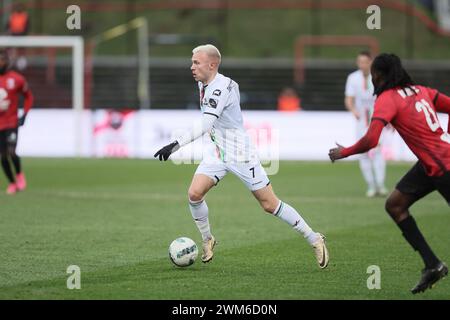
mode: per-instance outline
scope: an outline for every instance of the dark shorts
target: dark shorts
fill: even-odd
[[[14,147],[17,145],[18,135],[18,130],[19,129],[15,128],[14,129],[10,129],[0,130],[0,152],[2,153],[6,152],[6,151],[8,147]]]
[[[405,194],[413,195],[417,200],[436,190],[443,196],[450,206],[450,171],[445,172],[442,176],[436,177],[432,177],[427,175],[422,165],[418,161],[406,174],[397,184],[396,189]]]

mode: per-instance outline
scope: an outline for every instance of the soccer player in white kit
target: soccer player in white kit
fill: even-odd
[[[215,146],[215,151],[203,158],[195,173],[188,191],[189,207],[193,218],[202,236],[203,253],[201,258],[203,262],[209,262],[213,257],[213,251],[216,241],[211,232],[208,216],[208,208],[205,198],[208,191],[214,186],[229,172],[237,176],[253,194],[265,211],[281,219],[290,225],[305,238],[313,248],[319,267],[323,269],[328,265],[329,257],[325,242],[325,238],[322,234],[313,231],[296,210],[286,203],[278,199],[273,190],[267,175],[258,158],[256,151],[249,138],[244,128],[240,105],[240,95],[238,83],[218,72],[221,59],[221,54],[215,46],[208,44],[195,47],[193,51],[191,71],[194,78],[198,83],[200,94],[200,106],[202,113],[202,125],[193,129],[170,144],[157,151],[154,156],[165,161],[169,158],[170,154],[208,132]]]
[[[347,78],[345,90],[345,106],[354,116],[356,120],[356,138],[359,139],[365,135],[369,126],[375,100],[373,93],[373,86],[370,72],[370,68],[372,60],[371,54],[367,51],[361,51],[357,57],[357,62],[358,70],[351,73]],[[359,159],[360,168],[367,185],[366,197],[373,197],[377,195],[386,196],[388,192],[384,184],[385,178],[386,163],[381,151],[380,145],[369,152],[361,155]]]

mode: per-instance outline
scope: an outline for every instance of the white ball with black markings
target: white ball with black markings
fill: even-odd
[[[169,249],[169,256],[172,262],[177,266],[181,267],[185,267],[193,264],[198,256],[198,248],[195,242],[191,239],[187,237],[181,237],[176,239],[170,244]]]

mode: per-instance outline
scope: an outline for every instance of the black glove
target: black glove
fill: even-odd
[[[23,115],[19,118],[18,123],[19,126],[23,126],[25,122],[26,116],[25,114]]]
[[[175,142],[165,146],[154,154],[154,157],[158,157],[159,155],[159,159],[161,162],[164,158],[164,161],[168,161],[167,160],[172,153],[176,151],[180,148],[179,144],[176,140]]]

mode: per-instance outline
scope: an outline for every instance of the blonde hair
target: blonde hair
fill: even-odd
[[[202,45],[195,47],[192,51],[193,55],[194,54],[198,52],[204,52],[210,57],[214,58],[218,60],[218,65],[220,65],[221,61],[221,56],[220,52],[214,45],[210,44],[205,44],[207,45]]]

